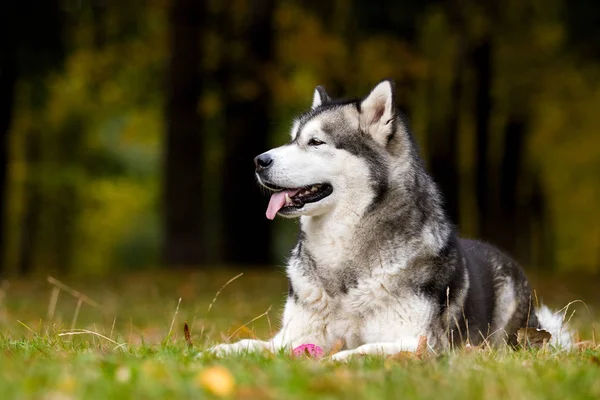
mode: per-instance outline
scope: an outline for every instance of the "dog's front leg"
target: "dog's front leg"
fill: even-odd
[[[329,342],[324,335],[325,330],[321,320],[313,314],[304,310],[292,300],[288,300],[284,314],[284,322],[282,330],[278,333],[270,340],[266,341],[247,339],[231,344],[219,344],[209,349],[207,353],[214,354],[220,357],[234,354],[253,353],[265,351],[276,353],[282,350],[290,351],[294,348],[302,344],[315,344],[321,347],[324,351],[328,351],[329,347]]]
[[[219,357],[235,354],[248,353],[254,353],[266,351],[274,353],[283,348],[281,341],[276,340],[277,337],[269,341],[265,341],[250,339],[246,339],[230,344],[218,344],[209,349],[208,352]]]
[[[409,339],[404,339],[393,342],[381,342],[364,344],[354,349],[339,352],[332,355],[329,359],[335,361],[346,361],[351,357],[355,355],[376,355],[383,356],[392,355],[404,351],[415,351],[418,346],[418,338],[407,338]]]

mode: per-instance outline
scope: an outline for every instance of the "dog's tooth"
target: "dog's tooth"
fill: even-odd
[[[316,192],[318,189],[319,188],[315,185],[316,186],[312,186],[310,190],[312,192]]]
[[[285,194],[286,205],[289,204],[293,203],[292,202],[292,201],[288,193]]]

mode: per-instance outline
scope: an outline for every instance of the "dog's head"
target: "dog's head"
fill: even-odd
[[[312,108],[295,119],[291,133],[291,142],[255,157],[256,173],[259,183],[272,192],[267,211],[267,218],[272,219],[278,214],[285,217],[294,217],[302,215],[315,216],[325,214],[343,203],[345,207],[354,202],[361,203],[369,202],[386,191],[388,183],[388,168],[395,136],[401,124],[394,103],[394,89],[392,81],[381,81],[364,99],[346,101],[332,100],[321,86],[314,91]]]

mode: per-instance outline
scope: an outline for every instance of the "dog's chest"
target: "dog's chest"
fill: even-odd
[[[327,333],[329,340],[343,339],[347,346],[354,346],[373,341],[391,340],[422,333],[426,323],[431,318],[432,305],[408,287],[403,288],[401,276],[389,274],[381,268],[369,269],[368,274],[352,273],[342,267],[326,271],[314,260],[309,273],[302,266],[302,258],[295,258],[288,271],[297,299],[297,304],[312,316],[308,319],[319,325],[315,330],[321,330]]]

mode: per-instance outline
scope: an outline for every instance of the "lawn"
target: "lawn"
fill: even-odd
[[[532,279],[538,293],[550,306],[559,307],[572,300],[583,299],[589,308],[577,304],[573,323],[587,342],[571,354],[546,348],[515,351],[507,349],[489,350],[458,350],[444,355],[419,358],[410,354],[402,354],[386,359],[374,357],[359,358],[346,365],[292,357],[286,354],[244,356],[221,360],[208,356],[196,357],[197,353],[212,343],[253,336],[266,337],[278,328],[278,315],[287,290],[285,277],[281,271],[273,272],[225,270],[211,273],[190,272],[129,274],[102,280],[65,278],[50,282],[44,277],[4,282],[0,289],[0,398],[88,399],[213,398],[217,397],[250,399],[353,398],[394,399],[398,398],[573,399],[600,399],[600,351],[593,338],[593,317],[597,315],[597,279]],[[183,335],[186,320],[192,334],[189,342]]]

